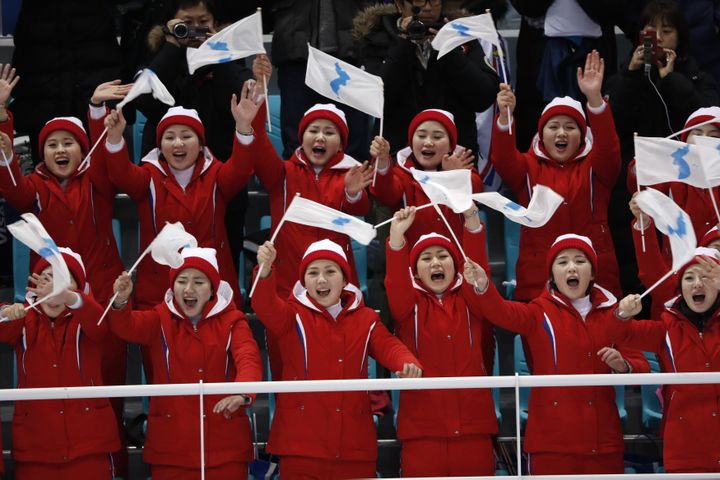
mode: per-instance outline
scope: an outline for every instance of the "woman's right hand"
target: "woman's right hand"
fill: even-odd
[[[629,202],[629,206],[631,211],[635,217],[637,222],[638,222],[638,226],[642,225],[643,229],[647,228],[650,224],[652,220],[650,216],[644,213],[638,204],[635,197],[639,193],[634,191],[631,201]]]
[[[277,252],[272,242],[267,241],[259,247],[257,254],[257,259],[258,265],[263,264],[261,275],[260,273],[260,278],[264,279],[268,277],[271,272],[271,268],[277,256]]]
[[[640,45],[634,50],[628,65],[628,71],[636,71],[640,70],[644,68],[644,46]]]
[[[404,233],[408,230],[415,220],[416,210],[416,206],[409,206],[401,209],[394,213],[390,228],[390,245],[394,248],[400,248],[405,244]]]
[[[134,83],[126,84],[122,84],[120,79],[102,83],[96,87],[90,100],[91,103],[95,105],[100,105],[107,101],[121,100],[125,98],[125,97],[132,87]]]
[[[501,125],[508,125],[510,120],[508,113],[512,116],[516,105],[516,98],[510,86],[505,83],[501,83],[500,88],[496,99],[498,107],[499,120]]]
[[[127,124],[122,113],[121,109],[114,109],[104,118],[104,124],[108,131],[107,136],[107,142],[112,145],[118,145],[122,140],[124,131]]]
[[[13,157],[13,145],[8,135],[0,131],[0,149],[4,155],[4,158],[0,159],[1,162],[7,160],[8,162],[12,161]]]
[[[130,274],[125,271],[117,277],[113,285],[114,292],[118,295],[114,302],[114,303],[119,304],[126,304],[129,299],[133,289],[133,283]]]
[[[370,145],[370,152],[371,158],[376,158],[376,168],[382,170],[388,168],[390,161],[390,144],[386,139],[380,136],[375,136]]]

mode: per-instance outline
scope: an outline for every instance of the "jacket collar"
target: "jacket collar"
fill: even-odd
[[[358,287],[348,282],[341,295],[344,299],[349,300],[343,308],[343,310],[351,311],[363,307],[362,294]],[[325,309],[320,307],[308,296],[306,288],[298,281],[294,284],[292,295],[297,302],[310,309],[320,313],[326,313]]]
[[[232,303],[233,295],[232,289],[226,281],[222,280],[219,285],[217,293],[214,300],[208,302],[202,315],[201,321],[235,307]],[[166,291],[164,301],[166,306],[171,313],[176,316],[185,319],[187,318],[177,306],[174,300],[172,288],[170,288]]]
[[[593,135],[590,127],[588,125],[581,152],[572,158],[564,163],[570,163],[575,162],[587,156],[592,149],[593,143]],[[532,141],[532,152],[538,157],[547,161],[560,165],[548,156],[541,142],[539,134],[536,133]]]
[[[597,284],[594,284],[590,292],[590,299],[594,309],[607,308],[617,304],[617,299],[611,292]],[[542,296],[547,296],[557,303],[559,303],[569,308],[572,307],[572,301],[569,299],[559,291],[552,288],[549,281]]]
[[[147,163],[153,166],[166,176],[171,176],[172,174],[168,167],[167,162],[160,159],[160,148],[153,148],[146,156],[141,159],[141,162]],[[213,155],[207,147],[203,147],[202,154],[203,152],[203,162],[201,170],[198,175],[202,174],[211,166],[214,159]]]
[[[328,168],[330,169],[347,170],[361,163],[342,151],[340,151],[334,155],[323,168],[323,170]],[[305,157],[302,147],[298,147],[295,152],[292,158],[293,161],[302,165],[308,168],[313,168],[313,166]]]

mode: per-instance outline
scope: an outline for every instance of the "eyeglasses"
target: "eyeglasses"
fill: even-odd
[[[423,7],[427,4],[429,3],[431,7],[435,7],[440,5],[442,1],[443,0],[405,0],[407,3],[411,3],[413,7],[418,7],[422,8]]]

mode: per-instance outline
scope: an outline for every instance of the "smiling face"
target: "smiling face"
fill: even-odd
[[[594,280],[594,275],[592,265],[584,252],[578,249],[572,248],[560,251],[552,263],[552,278],[559,291],[572,301],[586,296],[591,281]]]
[[[328,307],[337,304],[340,299],[343,289],[348,284],[341,269],[336,262],[325,259],[319,259],[310,263],[305,271],[303,280],[309,296],[319,304],[324,307]]]
[[[327,119],[319,118],[311,122],[307,127],[303,133],[302,140],[302,148],[305,155],[314,166],[323,166],[342,148],[342,138],[336,124]]]
[[[196,317],[201,314],[207,303],[213,295],[213,288],[210,280],[204,273],[197,269],[193,268],[188,268],[181,271],[177,276],[173,284],[173,293],[175,301],[185,316],[190,317]]]
[[[66,306],[53,301],[55,299],[51,298],[40,304],[40,307],[47,317],[55,319],[66,309]],[[53,278],[52,267],[48,266],[40,272],[41,281],[46,282],[51,282]],[[77,283],[72,275],[70,277],[70,284],[67,289],[73,290],[77,290]]]
[[[698,136],[707,136],[715,138],[720,138],[720,128],[717,127],[716,124],[706,124],[693,128],[688,134],[686,141],[689,144],[695,144],[694,138]]]
[[[683,272],[680,283],[682,296],[689,308],[696,313],[705,313],[715,302],[718,295],[718,290],[707,285],[702,280],[702,268],[698,265],[692,265]]]
[[[446,248],[439,246],[430,246],[422,251],[418,258],[416,266],[416,277],[431,291],[436,294],[440,294],[446,291],[449,286],[455,279],[456,272],[452,255]]]
[[[574,157],[581,143],[581,131],[576,121],[568,115],[558,115],[552,117],[544,126],[542,132],[542,142],[545,149],[553,160],[561,164]]]
[[[45,165],[49,172],[61,181],[66,179],[75,173],[83,158],[82,148],[75,136],[68,131],[64,130],[56,130],[49,135],[46,139],[43,148],[43,157]]]
[[[436,170],[441,163],[444,155],[450,153],[450,138],[445,128],[438,122],[431,119],[420,124],[413,134],[411,147],[416,160],[425,170]]]
[[[186,125],[178,124],[174,124],[167,127],[162,134],[160,148],[163,156],[170,166],[177,170],[185,170],[194,166],[202,150],[202,146],[198,136],[194,130]]]

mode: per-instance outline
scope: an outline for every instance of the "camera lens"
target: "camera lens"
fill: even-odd
[[[187,37],[188,33],[188,26],[184,23],[177,23],[173,28],[173,34],[176,38],[183,39]]]

